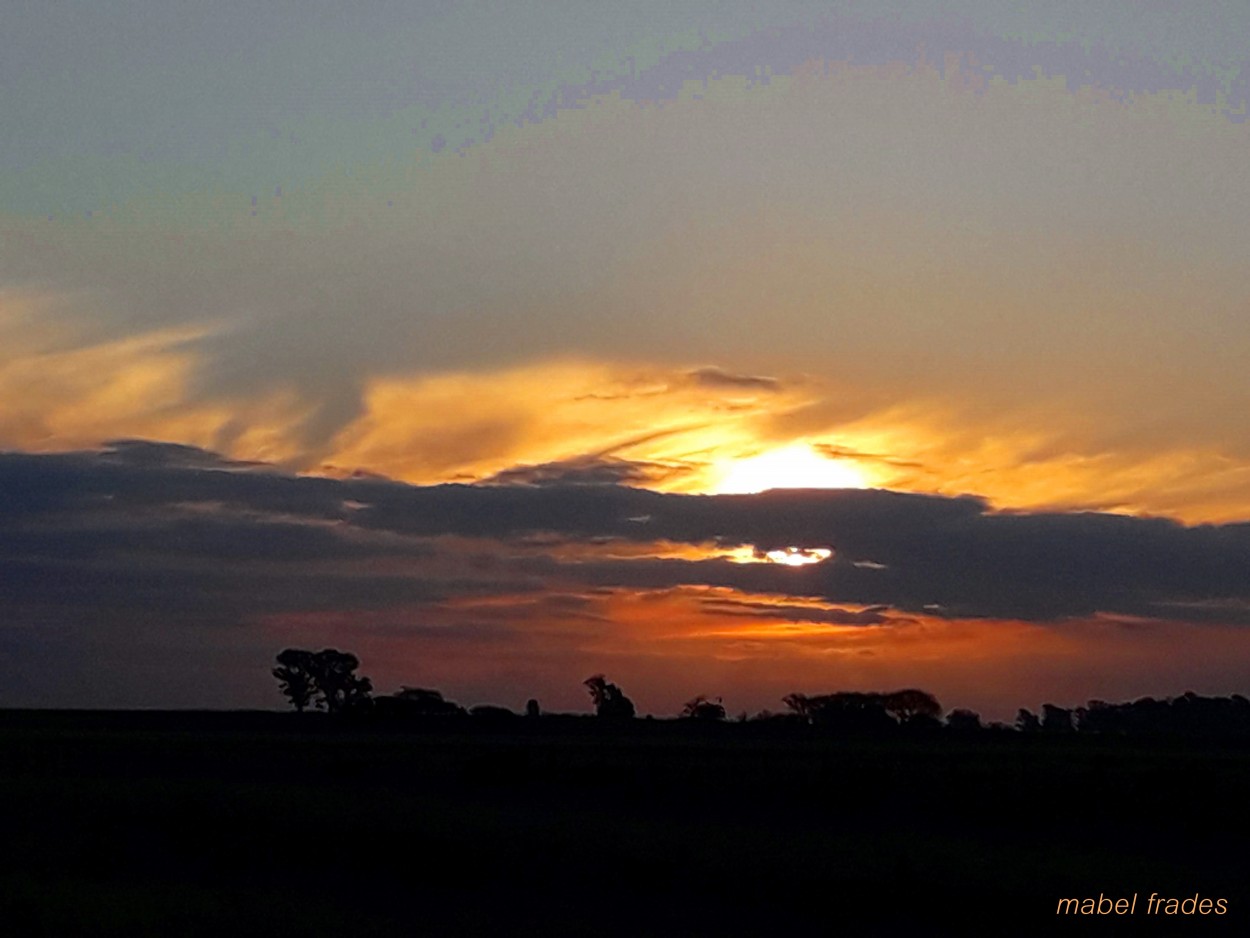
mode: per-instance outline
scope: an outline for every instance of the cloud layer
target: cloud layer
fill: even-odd
[[[644,556],[543,561],[543,549],[522,552],[513,570],[557,574],[596,585],[728,587],[947,616],[1053,620],[1091,614],[1168,617],[1185,608],[1195,617],[1242,621],[1250,607],[1250,523],[1186,526],[1172,520],[1092,513],[994,512],[980,498],[931,496],[876,490],[789,490],[742,496],[692,496],[620,487],[612,473],[540,484],[414,486],[387,481],[292,477],[262,466],[236,463],[188,446],[125,441],[102,453],[0,456],[0,506],[6,563],[63,563],[81,557],[137,571],[132,560],[158,566],[198,561],[267,561],[287,571],[303,563],[428,556],[441,539],[469,539],[529,546],[663,542],[707,549],[709,558],[696,560]],[[765,563],[741,563],[715,552],[749,546],[759,556],[789,547],[829,549],[833,558],[801,569]],[[423,594],[419,573],[393,588]],[[216,580],[218,570],[188,569],[188,575]],[[342,582],[322,582],[329,601]]]
[[[1033,623],[1062,633],[1076,622],[1118,622],[1126,629],[1176,625],[1225,631],[1250,625],[1250,524],[1185,526],[1174,521],[1092,513],[998,513],[974,497],[953,498],[871,490],[781,491],[745,496],[693,496],[595,484],[413,486],[384,480],[297,477],[183,446],[126,440],[100,453],[0,456],[0,554],[5,653],[15,662],[32,661],[70,635],[117,653],[137,640],[197,659],[205,646],[266,657],[269,644],[329,632],[346,645],[368,641],[422,643],[430,650],[489,645],[504,661],[543,653],[582,661],[665,647],[678,656],[708,654],[701,641],[725,643],[712,657],[768,658],[785,649],[803,655],[848,632],[885,630],[913,642],[916,631],[984,621],[988,645]],[[827,548],[833,557],[801,568],[766,562],[766,552],[787,547]]]

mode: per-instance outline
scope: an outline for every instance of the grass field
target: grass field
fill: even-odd
[[[744,728],[637,721],[619,730],[587,720],[537,720],[485,728],[468,719],[416,730],[372,727],[291,714],[0,712],[0,813],[5,846],[0,861],[0,923],[14,935],[500,935],[1249,934],[1250,752],[1246,748],[990,734],[873,741],[751,735]],[[1133,916],[1055,916],[1059,897],[1130,896],[1140,896]],[[1149,895],[1225,898],[1227,915],[1146,916],[1144,906]]]

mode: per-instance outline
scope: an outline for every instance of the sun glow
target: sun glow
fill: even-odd
[[[793,546],[777,549],[763,551],[751,545],[741,545],[713,556],[718,559],[725,559],[735,563],[771,563],[792,566],[801,566],[819,563],[833,556],[833,550],[826,548],[809,548]]]
[[[832,556],[832,551],[825,548],[813,548],[809,549],[793,547],[783,549],[768,551],[765,555],[769,562],[792,566],[803,566],[821,562]]]
[[[727,461],[712,490],[714,494],[751,494],[773,489],[798,488],[865,488],[868,484],[861,471],[844,459],[832,459],[821,455],[806,444],[799,443],[749,457]]]

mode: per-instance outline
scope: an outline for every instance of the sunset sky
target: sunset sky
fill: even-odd
[[[1250,691],[1250,6],[1239,1],[1002,4],[988,0],[837,2],[481,2],[61,3],[8,2],[0,22],[0,706],[280,707],[271,660],[283,646],[352,649],[380,692],[434,686],[459,702],[588,710],[583,678],[603,671],[649,713],[674,714],[695,693],[723,697],[730,713],[780,708],[784,693],[921,687],[998,720],[1043,702]]]

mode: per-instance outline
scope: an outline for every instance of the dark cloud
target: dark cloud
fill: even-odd
[[[137,467],[193,468],[204,469],[272,469],[269,465],[262,463],[232,460],[217,453],[189,445],[134,439],[120,439],[106,442],[99,456],[102,461]]]
[[[380,555],[428,556],[433,548],[409,539],[367,537],[335,523],[279,521],[255,513],[183,512],[175,506],[164,513],[170,516],[129,519],[96,511],[82,518],[81,524],[8,526],[0,529],[0,557],[107,557],[122,554],[155,556],[161,554],[211,562],[300,562],[364,558]]]
[[[539,582],[501,575],[497,580],[478,577],[444,578],[425,576],[415,569],[410,575],[378,575],[363,571],[333,571],[312,567],[300,570],[299,564],[216,566],[206,559],[189,565],[184,557],[168,563],[157,557],[136,557],[120,553],[107,563],[64,562],[39,558],[27,559],[3,558],[5,581],[0,593],[0,608],[16,606],[59,610],[62,619],[73,619],[92,609],[125,610],[145,620],[165,620],[172,629],[191,621],[207,625],[237,625],[268,614],[298,611],[364,610],[443,601],[454,597],[534,592],[542,587]]]
[[[701,585],[954,617],[1000,617],[1047,621],[1097,613],[1250,624],[1250,524],[1185,526],[1171,520],[1090,513],[998,513],[982,500],[867,490],[801,490],[730,496],[664,494],[620,486],[609,471],[597,484],[574,484],[554,474],[542,484],[416,487],[394,482],[291,477],[272,472],[234,471],[177,446],[165,457],[150,443],[138,461],[117,460],[116,449],[102,454],[0,455],[0,604],[109,605],[175,611],[210,610],[222,620],[287,609],[373,608],[473,594],[537,592],[556,579],[588,587],[643,588]],[[651,557],[570,560],[578,543],[591,540],[731,546],[828,548],[833,559],[804,567]],[[517,552],[508,546],[528,539],[540,548]],[[557,557],[542,545],[569,547]],[[483,546],[468,551],[465,537]]]
[[[53,512],[103,510],[118,514],[154,507],[213,503],[272,514],[289,514],[302,517],[337,519],[346,515],[344,484],[329,479],[292,477],[272,472],[235,472],[229,464],[206,465],[215,456],[201,450],[204,467],[187,468],[185,451],[193,448],[170,444],[151,444],[172,449],[172,456],[164,463],[149,453],[137,465],[116,458],[112,452],[41,455],[10,453],[0,455],[0,520]]]
[[[716,367],[705,367],[689,372],[689,376],[695,384],[713,388],[729,388],[762,390],[771,392],[780,390],[781,382],[777,379],[770,377],[735,374]]]
[[[722,615],[776,621],[779,617],[794,622],[804,622],[834,625],[879,625],[887,622],[886,607],[870,607],[860,610],[788,604],[778,604],[718,598],[704,599],[701,604],[704,608]]]
[[[652,483],[689,471],[683,467],[667,465],[649,461],[634,461],[608,456],[586,456],[534,465],[521,465],[506,469],[485,480],[486,484],[545,486],[557,485],[624,485]]]
[[[900,459],[886,454],[865,452],[851,447],[820,443],[811,444],[812,448],[829,458],[846,458],[864,462],[874,462],[900,468],[925,469],[924,465],[918,462]]]

